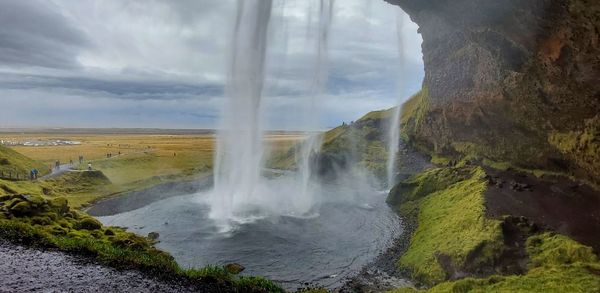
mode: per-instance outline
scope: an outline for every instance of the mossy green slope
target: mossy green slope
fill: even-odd
[[[487,188],[486,174],[481,167],[466,165],[462,162],[455,167],[436,168],[417,174],[396,186],[390,193],[388,201],[406,217],[415,217],[418,224],[407,250],[397,263],[400,268],[408,270],[417,281],[432,287],[426,292],[600,292],[600,263],[592,248],[583,245],[565,236],[548,233],[532,235],[526,240],[526,253],[528,257],[528,271],[523,275],[489,275],[481,278],[465,277],[479,275],[469,271],[470,268],[494,268],[507,248],[504,244],[501,221],[487,218],[485,212],[484,193]],[[412,292],[417,291],[409,288],[402,288],[393,292]],[[456,278],[465,278],[457,281],[447,281]]]
[[[0,195],[21,194],[28,194],[41,196],[50,199],[57,197],[64,197],[68,199],[72,208],[80,208],[95,199],[115,193],[118,189],[99,171],[70,171],[46,180],[28,181],[14,181],[0,180]]]
[[[467,264],[467,257],[469,257],[469,265],[482,265],[492,262],[502,251],[502,233],[499,221],[485,218],[485,214],[483,194],[488,186],[484,178],[485,172],[479,167],[463,168],[433,169],[417,175],[405,182],[404,187],[406,198],[401,200],[397,199],[391,201],[418,208],[418,226],[411,240],[408,250],[398,261],[398,266],[409,270],[414,278],[426,284],[434,284],[450,278],[453,272],[462,271]]]
[[[480,279],[468,278],[452,282],[443,283],[422,292],[441,292],[554,292],[558,293],[567,292],[600,292],[600,263],[591,248],[580,244],[564,236],[548,233],[530,237],[527,242],[527,251],[530,257],[529,271],[525,275],[501,276],[494,276]],[[392,292],[398,293],[403,292],[418,292],[413,289],[399,289]]]
[[[21,176],[25,175],[29,176],[29,172],[33,169],[38,169],[41,175],[48,173],[48,167],[41,163],[31,159],[7,147],[0,145],[0,172],[6,173],[11,172],[14,174],[17,173]]]
[[[393,109],[374,111],[368,113],[356,121],[349,124],[343,124],[324,133],[321,138],[322,147],[319,156],[322,166],[326,169],[338,167],[345,167],[356,164],[365,168],[371,171],[378,176],[384,176],[387,157],[387,152],[386,148],[388,120],[392,117]],[[268,161],[267,165],[273,168],[286,169],[294,169],[296,166],[296,160],[299,156],[298,152],[301,148],[301,142],[284,152],[274,154]]]
[[[0,238],[29,245],[57,248],[69,252],[90,255],[99,261],[114,267],[138,269],[158,277],[168,279],[180,279],[194,283],[210,283],[211,288],[218,292],[284,292],[281,288],[266,279],[254,277],[237,277],[228,273],[223,267],[208,267],[200,269],[181,269],[172,256],[155,248],[150,239],[130,233],[120,228],[104,226],[95,219],[83,213],[75,211],[70,208],[66,199],[61,197],[48,200],[39,196],[27,195],[5,195],[0,197]]]

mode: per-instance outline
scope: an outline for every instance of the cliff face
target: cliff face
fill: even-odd
[[[422,49],[425,67],[424,87],[428,95],[422,98],[426,104],[426,113],[418,116],[407,136],[429,152],[453,156],[472,155],[524,167],[568,172],[578,177],[600,183],[600,2],[593,0],[428,0],[385,0],[404,9],[419,26],[423,39]]]

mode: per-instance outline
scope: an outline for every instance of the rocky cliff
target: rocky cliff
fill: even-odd
[[[385,0],[402,7],[418,25],[423,38],[422,48],[425,67],[424,91],[419,96],[418,115],[413,115],[407,134],[421,148],[431,153],[452,156],[471,155],[498,162],[506,162],[519,167],[567,172],[577,177],[600,184],[600,2],[593,0],[428,0]]]

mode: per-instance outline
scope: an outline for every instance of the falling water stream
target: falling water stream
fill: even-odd
[[[221,114],[220,126],[217,137],[217,152],[215,158],[215,164],[214,189],[210,197],[211,205],[211,217],[226,227],[229,220],[246,217],[256,205],[260,204],[263,179],[261,175],[263,154],[263,130],[261,118],[262,102],[269,23],[271,18],[272,0],[261,0],[259,1],[237,1],[237,14],[232,42],[231,62],[226,90],[226,99],[224,108]]]
[[[392,109],[392,114],[390,118],[388,127],[389,131],[388,138],[388,154],[386,170],[387,172],[387,181],[388,188],[392,188],[395,182],[395,174],[397,166],[397,159],[399,147],[400,133],[400,125],[401,105],[402,97],[399,96],[398,105]],[[404,47],[402,34],[403,26],[403,14],[399,13],[396,16],[396,28],[399,59],[404,61]],[[402,82],[398,82],[399,87]]]

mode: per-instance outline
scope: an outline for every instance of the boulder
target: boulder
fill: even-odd
[[[96,230],[101,228],[102,224],[97,220],[93,218],[89,217],[86,217],[77,222],[75,226],[76,229],[81,230]]]
[[[224,269],[231,274],[238,274],[245,270],[245,267],[238,263],[231,263],[224,266]]]
[[[157,240],[159,237],[159,233],[157,232],[150,232],[147,237],[149,239],[153,241]]]

